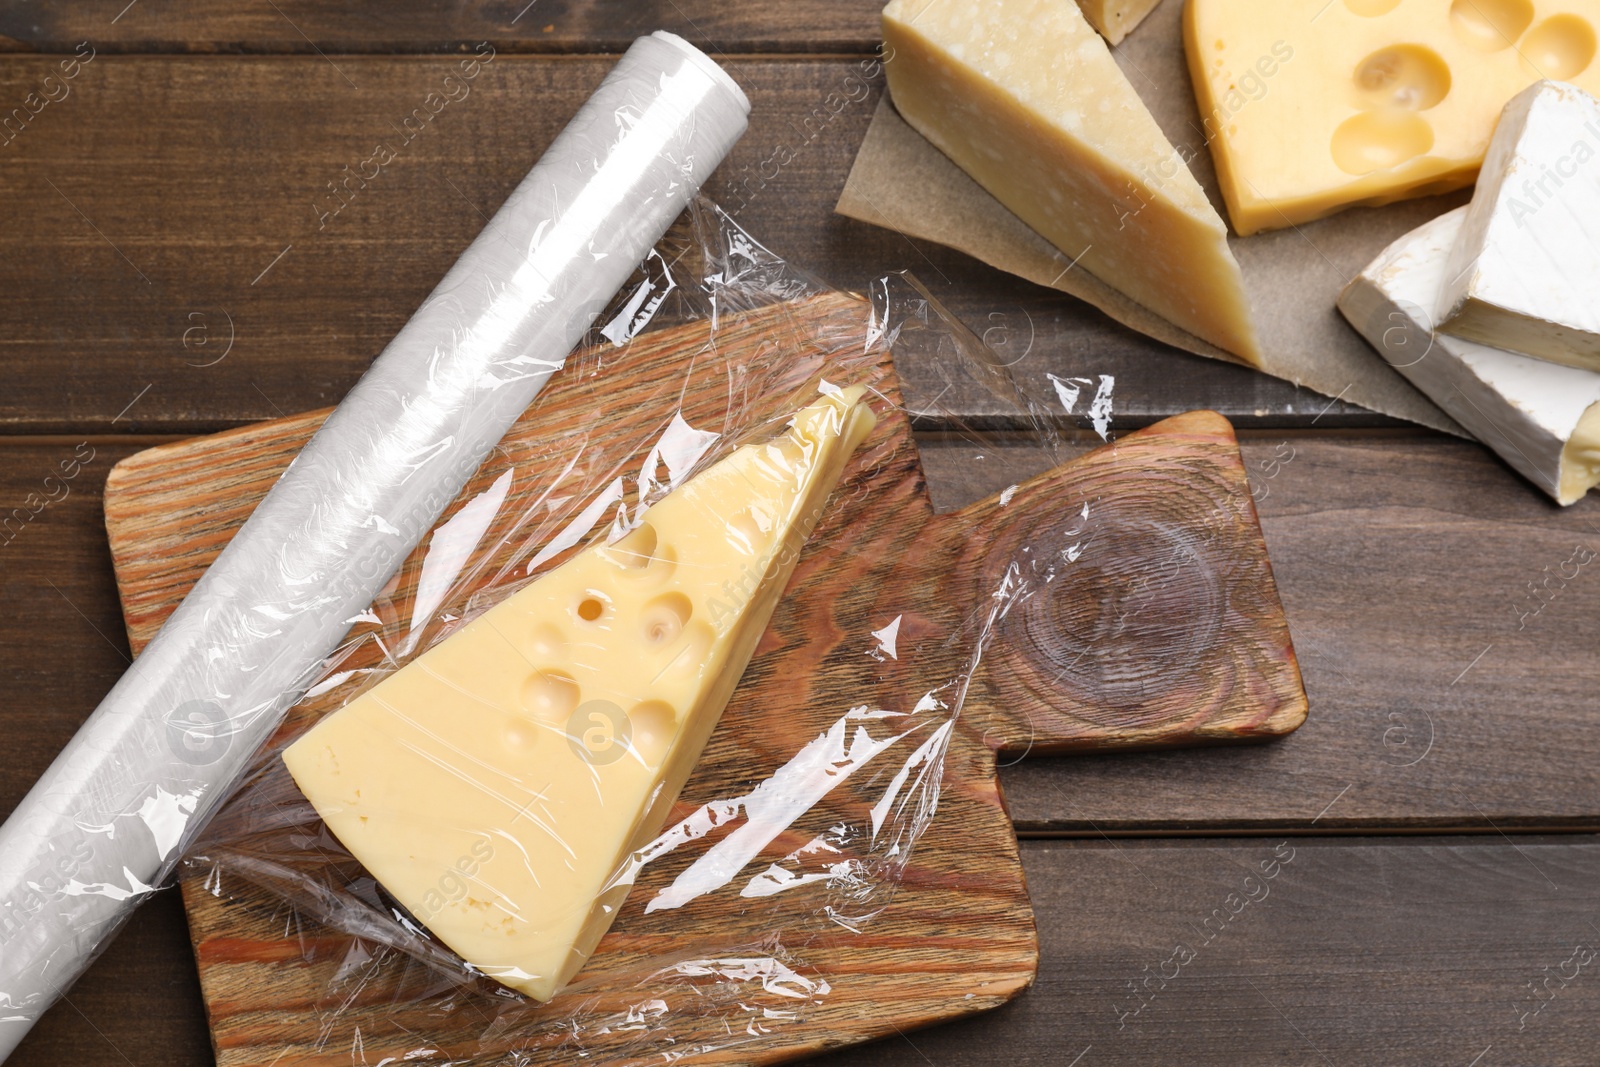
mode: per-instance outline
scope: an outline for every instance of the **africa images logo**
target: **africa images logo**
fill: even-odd
[[[193,766],[208,766],[220,760],[232,747],[233,727],[223,709],[214,701],[197,699],[183,703],[164,716],[168,747],[178,759]]]
[[[628,714],[619,706],[609,700],[595,699],[580,704],[569,717],[565,731],[568,743],[579,758],[595,766],[604,766],[616,762],[630,750],[632,729]]]

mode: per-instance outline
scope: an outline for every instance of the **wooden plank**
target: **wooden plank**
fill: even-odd
[[[1340,433],[1248,434],[1243,449],[1310,701],[1306,726],[1281,742],[1244,751],[1129,755],[1078,763],[1029,759],[1001,771],[1013,818],[1022,831],[1145,832],[1205,827],[1363,829],[1401,826],[1471,829],[1600,826],[1600,737],[1593,728],[1594,678],[1592,655],[1600,612],[1600,529],[1592,501],[1559,510],[1482,447],[1417,431],[1385,435]],[[938,504],[954,505],[1032,474],[1042,459],[1036,448],[971,447],[948,441],[923,451]]]
[[[961,1022],[906,1034],[811,1061],[831,1067],[980,1067],[994,1062],[997,1048],[1023,1067],[1067,1064],[1087,1047],[1080,1065],[1167,1063],[1263,1065],[1381,1062],[1402,1067],[1478,1063],[1478,1067],[1523,1063],[1582,1066],[1592,1062],[1593,1022],[1600,999],[1592,962],[1579,970],[1573,949],[1597,947],[1591,889],[1600,873],[1600,846],[1591,836],[1497,838],[1290,838],[1274,838],[1179,841],[1023,841],[1021,852],[1042,938],[1041,974],[1032,989],[1005,1008]],[[149,903],[71,994],[72,1002],[49,1014],[9,1062],[10,1067],[120,1062],[107,1038],[134,1063],[211,1064],[176,894],[168,892]]]
[[[1591,502],[1557,511],[1478,445],[1435,437],[1326,434],[1288,436],[1295,457],[1264,477],[1284,437],[1247,433],[1242,450],[1263,497],[1257,505],[1310,699],[1310,717],[1293,738],[1242,750],[1120,755],[1089,760],[1022,759],[1001,771],[1012,815],[1023,832],[1197,832],[1209,827],[1382,829],[1600,826],[1590,674],[1585,665],[1593,642],[1600,577],[1591,564],[1520,631],[1518,611],[1531,611],[1526,586],[1561,566],[1580,543],[1600,548]],[[101,444],[67,499],[46,509],[0,555],[0,676],[18,695],[0,713],[18,755],[0,762],[0,808],[8,811],[121,672],[121,656],[93,627],[121,646],[121,626],[99,513],[98,484],[111,462],[132,450]],[[924,462],[937,505],[948,508],[979,498],[1044,468],[1038,451],[924,442]],[[46,444],[0,445],[0,512],[20,505],[74,448],[71,439]]]
[[[1463,792],[1501,826],[1567,819],[1594,795],[1579,673],[1548,686],[1536,659],[1497,661],[1492,650],[1455,685],[1427,659],[1455,630],[1489,626],[1504,611],[1505,577],[1520,565],[1537,575],[1547,550],[1588,529],[1592,508],[1555,512],[1475,445],[1413,437],[1291,436],[1296,456],[1268,479],[1261,512],[1313,699],[1311,720],[1289,741],[1259,749],[1022,762],[1005,777],[1013,815],[1091,835],[1085,843],[1024,841],[1022,851],[1044,946],[1041,979],[1018,1004],[966,1023],[909,1035],[920,1054],[898,1037],[837,1058],[840,1063],[987,1064],[1000,1046],[1024,1064],[1064,1063],[1089,1043],[1112,1060],[1163,1062],[1182,1052],[1196,1063],[1325,1063],[1243,979],[1248,978],[1335,1062],[1467,1063],[1492,1042],[1489,1063],[1589,1063],[1595,1005],[1588,969],[1519,1032],[1520,1013],[1537,1004],[1527,986],[1559,969],[1585,934],[1596,871],[1592,838],[1501,839],[1460,796]],[[13,695],[0,712],[9,748],[0,765],[0,812],[9,810],[123,668],[117,649],[118,619],[97,499],[108,466],[133,449],[94,441],[96,452],[63,500],[48,506],[0,551],[0,675]],[[166,894],[142,914],[71,995],[92,1026],[66,1006],[49,1016],[11,1063],[18,1066],[119,1061],[94,1030],[104,1031],[135,1063],[209,1064],[174,894]],[[1166,962],[1187,925],[1205,923],[1277,839],[1146,843],[1098,838],[1153,827],[1188,833],[1264,811],[1289,828],[1337,826],[1352,809],[1365,827],[1414,825],[1430,812],[1480,831],[1475,840],[1291,840],[1298,852],[1260,909],[1252,905],[1123,1032],[1110,999]],[[68,457],[82,438],[0,444],[0,505],[19,506]],[[1586,576],[1532,620],[1521,654],[1558,658],[1595,618]],[[956,448],[923,447],[933,486],[947,507],[993,490],[951,477]],[[1436,748],[1410,769],[1416,731],[1384,738],[1390,710],[1421,707],[1436,716]],[[987,448],[991,483],[1010,483],[1028,463]],[[1273,458],[1279,438],[1254,434],[1244,445],[1252,469]],[[1378,636],[1318,634],[1304,623],[1358,626]],[[1409,636],[1382,643],[1407,624],[1425,636],[1419,652]],[[1367,773],[1341,797],[1348,771]]]
[[[0,707],[0,727],[5,737],[4,758],[0,758],[0,810],[9,813],[130,662],[101,514],[104,481],[115,462],[138,449],[134,446],[78,437],[0,446],[0,681],[10,696]]]
[[[75,1064],[164,1064],[173,1067],[198,1067],[215,1061],[181,897],[175,890],[162,890],[142,905],[67,997],[39,1021],[7,1063],[9,1067]]]
[[[0,285],[8,295],[8,329],[0,340],[0,432],[205,432],[332,404],[414,310],[606,72],[608,58],[499,56],[481,66],[466,98],[448,105],[408,144],[396,128],[463,60],[437,57],[285,57],[232,61],[180,56],[119,57],[101,54],[79,67],[66,98],[46,106],[1,149],[0,200],[18,206],[19,223],[0,230]],[[1213,407],[1242,424],[1380,425],[1385,420],[1241,368],[1177,353],[1124,329],[1069,297],[1025,284],[955,253],[835,216],[831,212],[882,86],[872,59],[735,59],[728,66],[752,90],[753,126],[707,190],[766,244],[831,284],[861,292],[889,271],[909,268],[1044,396],[1053,395],[1047,376],[1114,376],[1118,426],[1140,425],[1194,407]],[[990,422],[1008,410],[983,393],[948,384],[935,365],[909,357],[902,366],[914,404],[938,397],[949,411]],[[0,114],[36,91],[62,60],[18,56],[0,62]],[[371,155],[380,140],[397,149],[398,157],[362,188],[356,178],[341,202],[328,189]]]
[[[445,6],[425,0],[396,0],[386,3],[329,3],[325,0],[253,0],[214,6],[195,0],[162,3],[115,0],[45,6],[10,0],[0,6],[0,39],[12,48],[46,52],[69,51],[88,38],[104,51],[122,52],[367,53],[441,53],[487,41],[503,52],[621,52],[635,37],[663,29],[678,33],[710,52],[867,52],[878,46],[880,0],[799,0],[781,5],[719,3],[714,0],[497,0]]]
[[[111,466],[140,445],[68,436],[0,446],[0,682],[9,696],[0,708],[0,730],[6,738],[0,764],[0,813],[9,813],[125,668],[128,653],[100,511],[102,487]],[[168,891],[140,911],[63,1004],[39,1023],[10,1064],[208,1062],[210,1045],[180,898]],[[12,509],[20,509],[29,517],[22,523]]]
[[[1593,887],[1600,874],[1600,842],[1585,836],[1548,839],[1265,839],[1197,842],[1024,842],[1023,862],[1039,919],[1043,965],[1030,993],[995,1012],[953,1025],[897,1037],[815,1061],[833,1067],[976,1067],[1003,1061],[1029,1067],[1178,1063],[1232,1067],[1374,1063],[1406,1067],[1592,1064],[1600,997]]]

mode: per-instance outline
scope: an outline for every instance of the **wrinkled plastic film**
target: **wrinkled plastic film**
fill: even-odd
[[[0,829],[0,1060],[81,971],[139,899],[165,878],[183,850],[356,620],[554,371],[745,128],[748,103],[733,82],[703,55],[675,36],[661,34],[638,40],[305,449],[115,688]]]
[[[903,497],[909,437],[871,439],[828,502],[753,672],[779,672],[777,687],[811,692],[813,670],[851,683],[816,689],[817,699],[765,707],[736,695],[687,788],[658,830],[612,872],[607,886],[628,891],[609,940],[549,1004],[517,996],[449,947],[332,833],[286,771],[280,754],[309,728],[591,545],[624,544],[660,501],[743,446],[780,437],[793,413],[831,390],[861,386],[883,425],[906,418],[886,355],[920,363],[961,394],[982,388],[1005,398],[1039,434],[1041,470],[1061,459],[1046,404],[1021,390],[1002,360],[907,278],[884,279],[865,299],[832,292],[785,262],[704,202],[650,253],[597,324],[594,347],[570,363],[533,415],[577,374],[600,394],[663,326],[700,322],[703,341],[679,349],[680,372],[662,375],[668,396],[540,443],[557,459],[534,464],[512,435],[405,569],[393,599],[382,598],[255,765],[248,782],[189,855],[190,876],[220,901],[259,900],[263,888],[284,904],[272,922],[303,937],[296,973],[272,993],[311,1005],[291,1039],[316,1062],[391,1057],[417,1062],[544,1063],[580,1056],[599,1062],[653,1062],[771,1047],[861,979],[839,961],[872,956],[870,929],[881,922],[938,810],[947,754],[972,681],[1005,615],[1076,559],[1071,540],[1036,546],[1036,557],[999,560],[958,601],[902,603],[875,585],[917,554],[889,515],[913,502]],[[484,854],[456,844],[428,877],[445,901],[504,887]],[[447,760],[452,774],[504,795],[507,779],[474,749]],[[506,828],[530,856],[535,836],[592,834],[596,820]],[[869,608],[835,613],[828,603],[851,589]],[[509,902],[516,911],[537,915],[541,900],[535,892]],[[1059,523],[1064,539],[1083,525],[1076,512]],[[558,753],[583,734],[551,735]],[[935,401],[917,407],[954,426]],[[853,576],[848,586],[828,584],[833,573]]]

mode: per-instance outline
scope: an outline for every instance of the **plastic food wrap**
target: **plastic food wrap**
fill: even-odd
[[[72,982],[137,901],[165,878],[181,852],[372,599],[511,425],[743,131],[749,102],[713,62],[678,38],[660,34],[637,42],[326,424],[170,620],[0,830],[0,1059],[4,1059],[39,1014]]]
[[[1071,564],[1079,514],[1061,514],[1061,544],[1029,545],[1027,558],[989,560],[961,599],[905,604],[882,592],[917,547],[904,532],[926,506],[917,450],[889,353],[911,354],[955,390],[993,389],[1035,414],[1040,470],[1060,460],[1050,421],[1008,375],[1009,358],[960,328],[907,278],[887,278],[865,297],[833,292],[795,270],[703,202],[645,260],[597,325],[590,348],[567,363],[381,595],[253,764],[249,778],[188,856],[189,902],[198,937],[252,914],[251,939],[273,928],[274,983],[244,1027],[267,1061],[282,1051],[300,1062],[534,1063],[585,1055],[601,1062],[655,1062],[712,1053],[755,1056],[826,1003],[838,978],[822,960],[843,943],[870,957],[874,922],[892,903],[921,837],[937,817],[949,740],[996,620]],[[456,953],[352,855],[293,782],[281,754],[316,724],[594,544],[625,553],[654,506],[745,445],[781,439],[796,412],[820,398],[860,386],[878,422],[823,505],[775,616],[684,792],[608,880],[628,893],[610,933],[568,986],[546,1004],[517,994]],[[447,738],[431,751],[442,769],[504,807],[506,822],[482,837],[494,856],[577,842],[590,825],[572,807],[546,811],[528,787]],[[426,854],[435,897],[421,911],[467,901],[538,917],[537,896],[504,902],[484,879],[490,858],[468,846],[455,858]],[[590,747],[590,727],[620,728],[576,717],[549,727],[536,745]],[[451,821],[453,811],[405,798],[416,825]],[[760,574],[724,589],[731,611],[761,582]],[[506,655],[526,657],[530,675],[543,668],[533,639]],[[261,1012],[293,1014],[286,1030],[264,1031]],[[485,713],[463,702],[462,717]]]

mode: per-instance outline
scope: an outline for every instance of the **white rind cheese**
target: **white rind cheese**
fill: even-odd
[[[477,970],[540,1001],[555,995],[581,967],[616,916],[629,888],[623,862],[658,832],[747,665],[845,462],[876,421],[856,388],[836,391],[796,415],[788,431],[768,442],[744,446],[656,502],[633,531],[616,543],[593,545],[497,605],[316,725],[283,753],[284,764],[331,831],[410,913]]]
[[[1448,256],[1460,233],[1467,209],[1461,208],[1435,219],[1393,243],[1346,288],[1337,302],[1341,311],[1386,360],[1516,470],[1564,505],[1577,501],[1600,480],[1600,373],[1555,364],[1430,331],[1431,309],[1446,278]]]
[[[1260,365],[1260,351],[1240,268],[1229,247],[1226,226],[1074,0],[894,0],[883,11],[887,77],[894,104],[906,121],[1063,255],[1063,270],[1086,270],[1158,315],[1252,364]]]
[[[1452,251],[1439,307],[1440,330],[1462,338],[1574,366],[1600,369],[1600,100],[1571,85],[1543,80],[1520,93],[1508,104],[1495,131],[1458,243]]]

